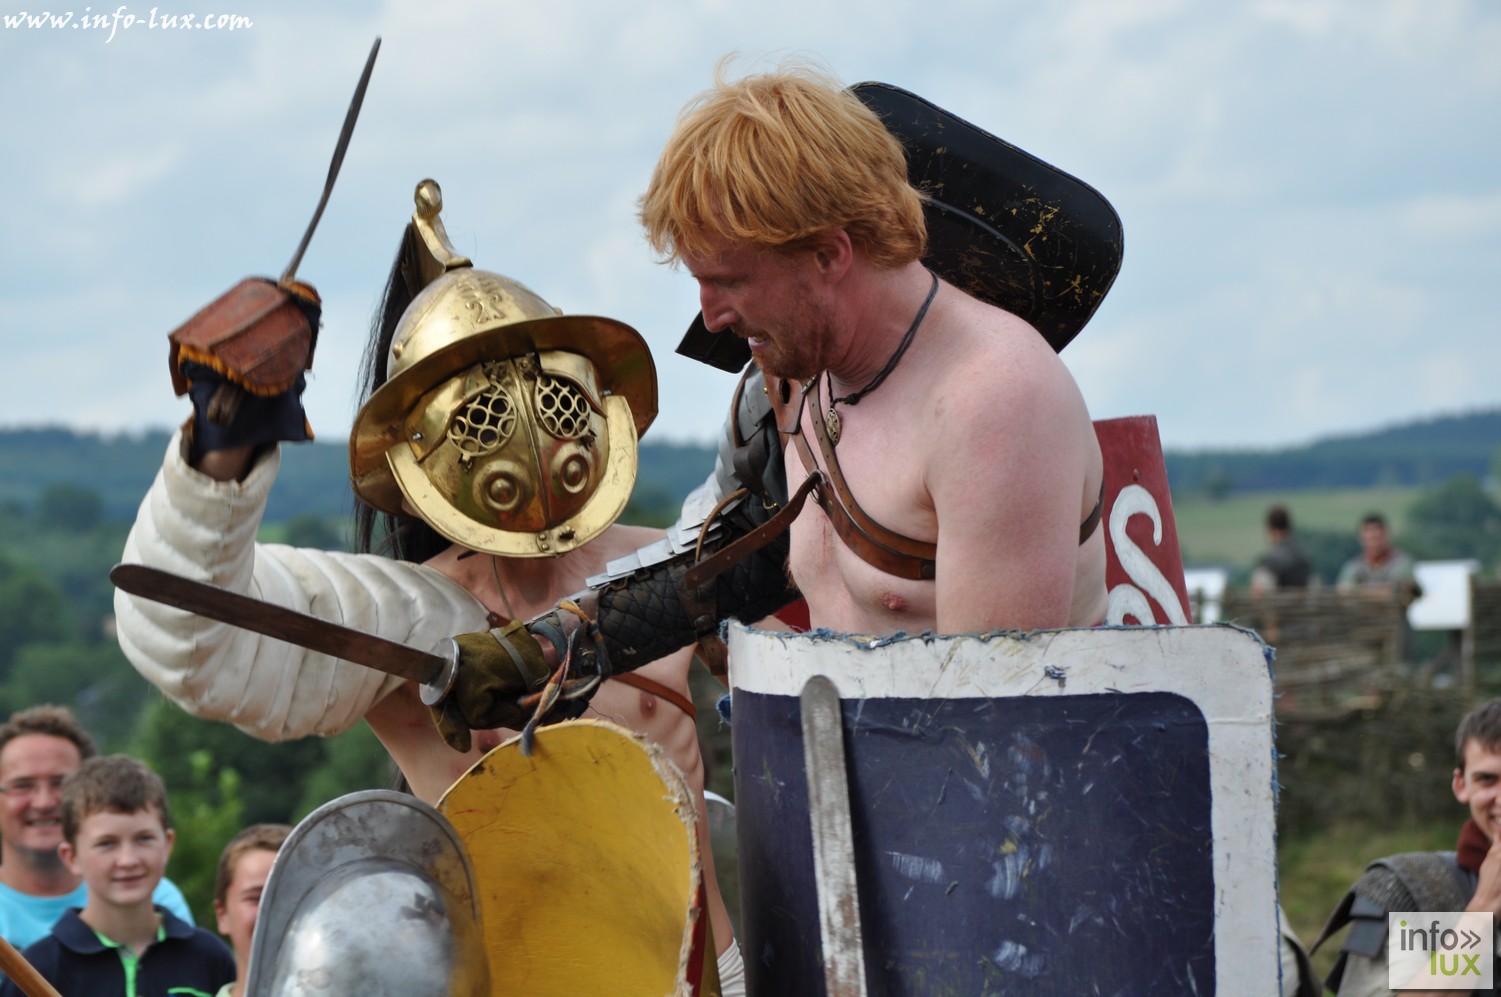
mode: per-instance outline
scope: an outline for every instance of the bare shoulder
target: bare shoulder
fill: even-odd
[[[1051,422],[1059,420],[1088,423],[1089,416],[1081,394],[1064,362],[1035,328],[1018,316],[965,296],[953,313],[946,334],[946,349],[938,376],[932,382],[941,399],[948,399],[957,425],[980,429],[1003,423],[1014,427],[1017,420]]]
[[[618,524],[614,524],[586,546],[598,556],[600,567],[606,561],[629,554],[662,538],[665,534],[664,529]]]

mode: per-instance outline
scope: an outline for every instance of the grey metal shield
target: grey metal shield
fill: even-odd
[[[382,789],[345,795],[317,809],[296,826],[277,855],[265,887],[253,940],[246,993],[255,997],[382,997],[478,997],[489,993],[488,965],[482,945],[480,918],[469,861],[453,828],[437,810],[412,796]]]

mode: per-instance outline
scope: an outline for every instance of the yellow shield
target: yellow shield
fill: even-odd
[[[690,995],[717,993],[717,976],[702,898],[694,797],[680,772],[659,747],[613,724],[583,719],[538,729],[532,755],[521,754],[519,737],[501,745],[481,759],[445,793],[438,806],[465,844],[474,870],[494,993],[570,997],[583,993]]]

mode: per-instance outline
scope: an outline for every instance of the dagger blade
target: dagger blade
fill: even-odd
[[[116,564],[108,574],[112,583],[125,592],[318,652],[416,682],[422,686],[422,700],[430,705],[441,700],[451,687],[457,668],[457,645],[449,640],[446,654],[430,653],[419,649],[147,565]]]

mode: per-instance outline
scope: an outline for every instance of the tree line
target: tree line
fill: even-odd
[[[1169,478],[1175,494],[1206,494],[1217,498],[1233,492],[1248,492],[1388,486],[1435,486],[1463,474],[1480,479],[1501,478],[1501,408],[1497,409],[1428,419],[1361,434],[1330,438],[1303,446],[1275,449],[1172,451],[1164,454]]]
[[[1501,408],[1415,421],[1370,432],[1325,439],[1303,446],[1274,449],[1168,451],[1164,457],[1175,495],[1403,485],[1432,487],[1464,473],[1482,480],[1501,479]],[[46,490],[66,483],[94,496],[100,517],[129,519],[158,469],[171,435],[165,430],[105,435],[57,427],[0,430],[0,502],[32,507]],[[300,516],[328,519],[348,516],[353,504],[347,477],[347,449],[341,441],[283,447],[282,468],[268,502],[266,521],[281,522]],[[704,479],[713,467],[715,446],[666,443],[642,440],[636,501],[644,521],[670,518],[683,496]]]

